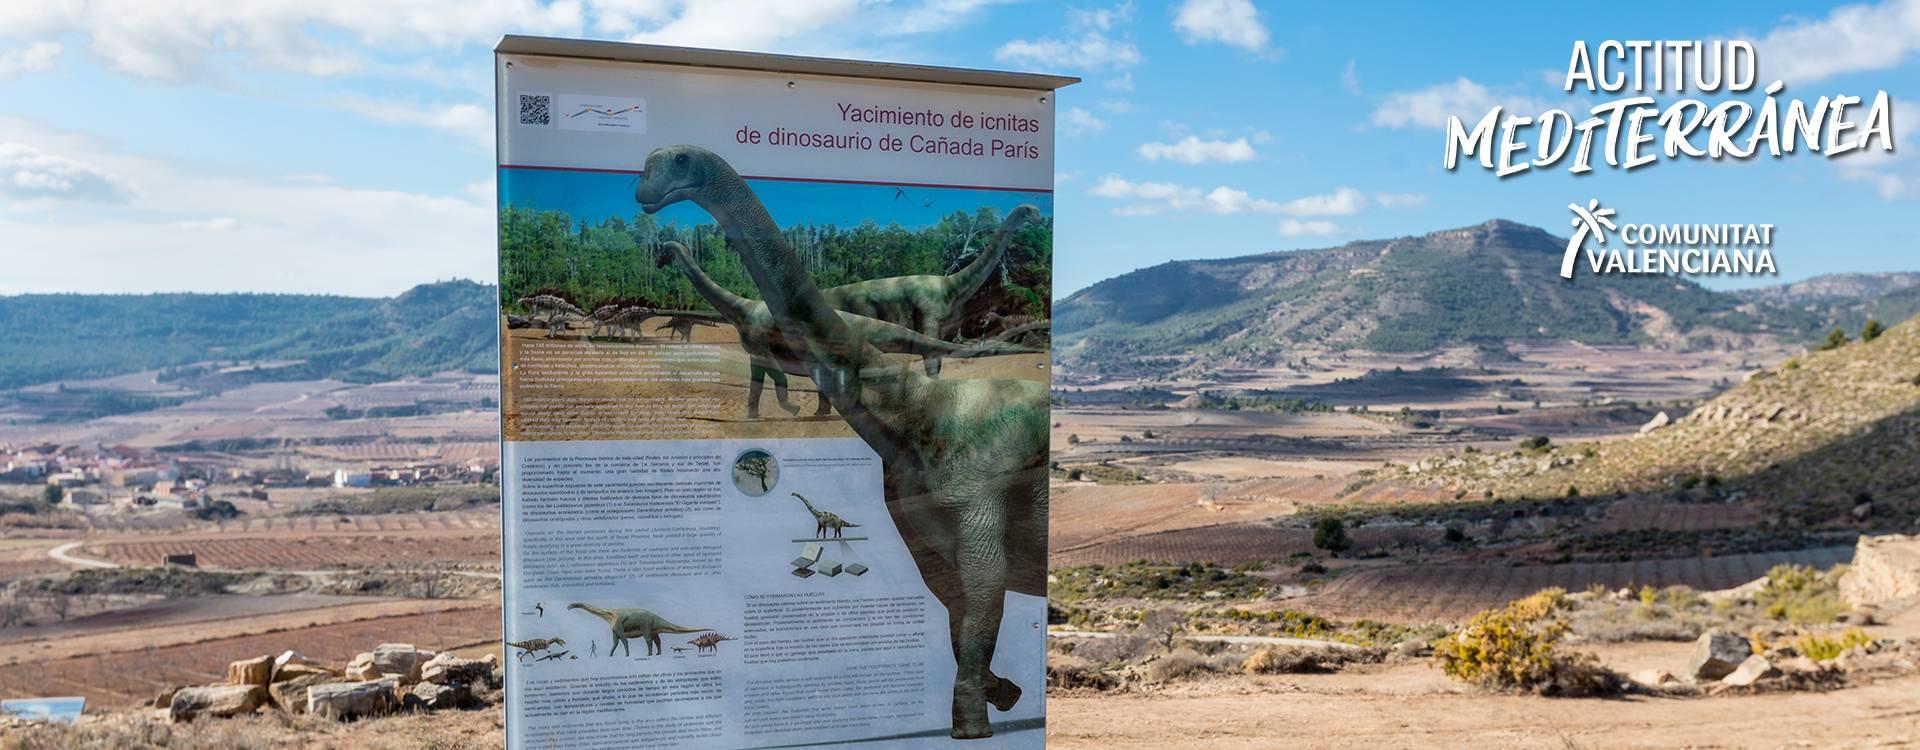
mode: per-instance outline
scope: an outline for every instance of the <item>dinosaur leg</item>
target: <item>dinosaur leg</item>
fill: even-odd
[[[759,405],[762,393],[764,389],[767,369],[753,363],[750,367],[750,385],[747,415],[748,419],[759,419]]]
[[[776,399],[783,409],[790,414],[797,414],[800,408],[790,400],[789,380],[785,372],[777,369],[769,369],[769,375],[775,384]]]
[[[961,575],[960,611],[956,614],[949,604],[950,619],[957,619],[957,635],[954,640],[956,669],[952,711],[953,717],[952,736],[957,739],[983,738],[992,736],[987,707],[988,692],[1010,707],[1019,694],[1008,695],[999,677],[992,675],[989,667],[996,645],[1003,611],[1007,571],[1004,513],[997,503],[974,503],[967,514],[955,514],[959,524],[955,564]],[[984,499],[974,492],[973,500]]]

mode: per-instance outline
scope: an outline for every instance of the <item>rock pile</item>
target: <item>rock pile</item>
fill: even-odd
[[[292,651],[231,662],[225,684],[169,688],[156,697],[153,707],[165,709],[173,722],[187,722],[201,716],[226,718],[248,714],[267,708],[344,720],[378,716],[406,710],[438,710],[470,707],[476,700],[476,694],[499,689],[503,676],[496,658],[470,659],[418,649],[410,644],[386,643],[356,656],[344,669],[335,669],[318,663]]]
[[[1804,654],[1786,637],[1790,630],[1762,634],[1771,642],[1780,643],[1757,653],[1748,637],[1720,629],[1703,634],[1696,642],[1683,673],[1676,675],[1663,670],[1647,669],[1629,675],[1629,680],[1653,692],[1706,692],[1713,695],[1731,690],[1754,691],[1828,689],[1855,682],[1920,672],[1920,639],[1873,639],[1848,646],[1831,658],[1816,659]]]

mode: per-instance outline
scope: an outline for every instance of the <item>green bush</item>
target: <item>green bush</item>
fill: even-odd
[[[1770,618],[1797,624],[1810,625],[1831,623],[1851,609],[1839,595],[1837,581],[1844,572],[1844,565],[1823,573],[1810,566],[1794,565],[1777,565],[1769,571],[1765,585],[1755,596],[1755,601]]]
[[[1876,319],[1868,319],[1863,327],[1860,338],[1861,342],[1869,342],[1875,340],[1885,331],[1885,327]]]
[[[1839,328],[1833,328],[1828,334],[1825,340],[1818,349],[1821,351],[1827,351],[1837,349],[1846,346],[1851,340],[1844,330]]]
[[[1315,522],[1313,534],[1313,544],[1317,548],[1326,550],[1337,556],[1352,547],[1352,541],[1347,534],[1343,522],[1337,517],[1323,517]]]

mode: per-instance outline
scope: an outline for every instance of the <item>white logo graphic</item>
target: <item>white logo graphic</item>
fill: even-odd
[[[554,125],[561,129],[642,134],[646,132],[647,112],[646,99],[568,94],[554,95],[551,112]]]
[[[1585,209],[1575,202],[1567,206],[1576,216],[1570,221],[1575,230],[1565,252],[1560,272],[1561,278],[1572,279],[1576,261],[1584,247],[1587,237],[1592,236],[1598,244],[1604,245],[1607,241],[1607,236],[1604,230],[1617,230],[1612,218],[1616,213],[1614,209],[1600,209],[1598,199],[1591,199]]]
[[[1578,259],[1584,255],[1593,274],[1625,274],[1746,275],[1778,273],[1771,252],[1773,224],[1655,224],[1615,223],[1616,210],[1600,207],[1599,199],[1590,199],[1584,207],[1578,203],[1567,205],[1574,215],[1570,222],[1575,231],[1567,244],[1560,270],[1561,279],[1573,279]],[[1609,247],[1609,239],[1619,240]]]

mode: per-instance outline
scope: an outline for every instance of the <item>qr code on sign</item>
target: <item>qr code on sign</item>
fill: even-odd
[[[519,94],[519,125],[551,125],[550,109],[552,96],[547,95]]]

